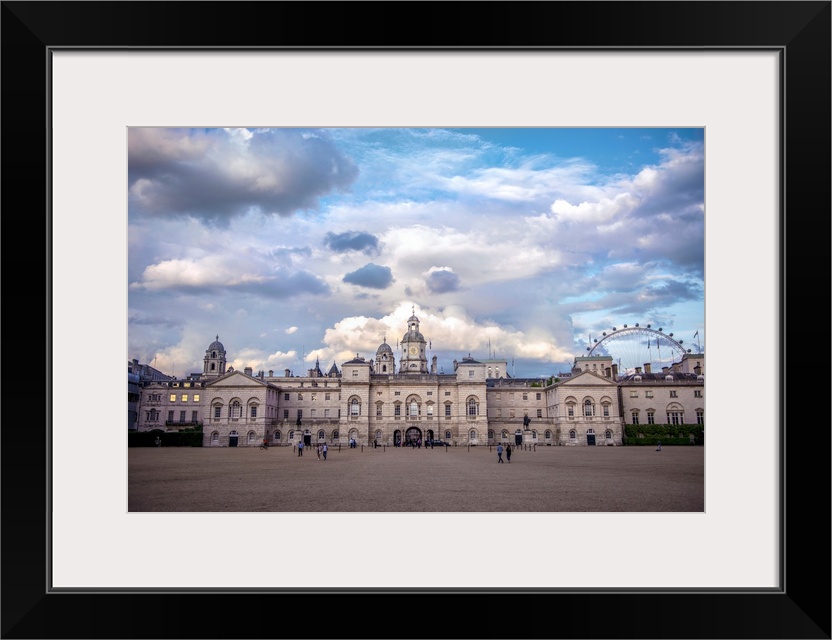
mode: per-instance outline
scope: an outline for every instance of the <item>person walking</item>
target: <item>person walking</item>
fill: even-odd
[[[322,446],[320,443],[317,447],[317,455],[318,461],[320,461],[322,456]]]
[[[326,443],[323,443],[322,448],[322,452],[323,460],[326,461],[327,454],[328,448]]]
[[[503,453],[503,446],[499,443],[497,447],[498,463],[502,463],[504,462],[502,457]]]
[[[657,447],[656,451],[661,451],[661,443],[660,439],[657,443]]]
[[[301,439],[298,444],[298,457],[302,457],[303,453],[303,446],[304,448],[303,440]]]
[[[510,462],[512,450],[510,443],[506,446],[505,452],[506,454],[506,459],[509,464]]]

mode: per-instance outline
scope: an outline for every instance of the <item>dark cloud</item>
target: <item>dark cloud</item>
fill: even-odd
[[[378,249],[378,239],[373,235],[365,232],[357,231],[348,231],[336,234],[331,232],[327,233],[324,238],[324,245],[336,252],[341,253],[352,251],[361,251],[369,255]]]
[[[387,288],[393,281],[392,272],[390,268],[372,263],[368,264],[344,276],[343,281],[349,283],[368,288],[383,289]]]
[[[444,293],[458,290],[460,285],[460,279],[458,275],[449,269],[439,269],[429,273],[425,279],[426,284],[429,290],[433,293]]]
[[[128,172],[131,212],[150,215],[188,215],[224,225],[231,217],[254,211],[269,215],[288,216],[297,211],[317,209],[320,198],[333,192],[346,190],[358,176],[358,167],[338,149],[326,133],[294,129],[254,130],[246,142],[240,134],[219,129],[203,130],[140,128],[128,131]]]

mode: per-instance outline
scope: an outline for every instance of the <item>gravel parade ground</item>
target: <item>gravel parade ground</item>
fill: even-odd
[[[318,460],[314,447],[306,448],[301,458],[293,447],[184,448],[128,448],[128,511],[133,512],[606,512],[704,512],[704,446],[665,447],[659,452],[653,447],[540,447],[535,450],[514,450],[510,463],[497,464],[496,447],[402,448],[351,448],[330,446],[327,461]]]

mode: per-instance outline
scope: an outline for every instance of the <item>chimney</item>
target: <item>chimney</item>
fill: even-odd
[[[651,363],[644,363],[644,372],[649,374],[650,372],[651,374]]]
[[[694,372],[697,376],[701,374],[701,367],[698,363],[694,368]]]
[[[665,366],[663,367],[662,368],[662,373],[667,373],[669,369],[669,367]]]
[[[269,369],[268,374],[270,378],[273,377],[273,370],[270,370]]]
[[[284,376],[288,378],[289,376],[290,378],[290,371],[288,368],[284,370]]]
[[[244,369],[244,373],[249,376],[252,376],[252,373],[253,371],[251,367],[245,367]]]
[[[258,374],[258,377],[262,380],[264,378],[264,374],[263,370],[260,370]]]
[[[618,365],[613,363],[612,368],[612,375],[614,380],[617,380],[618,376]]]
[[[640,375],[642,372],[642,368],[640,367],[635,367],[635,370],[636,374]]]
[[[436,374],[437,370],[437,356],[434,355],[432,358],[431,371],[432,374]]]

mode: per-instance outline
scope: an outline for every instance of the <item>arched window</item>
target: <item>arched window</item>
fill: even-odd
[[[592,417],[594,414],[594,407],[592,402],[589,398],[584,401],[584,413],[585,417]]]
[[[319,441],[321,441],[325,439],[325,434],[324,430],[319,430],[317,436]]]
[[[376,405],[376,416],[380,418],[381,416],[382,418],[382,411],[383,403],[381,402],[377,402]]]
[[[333,440],[337,439],[339,438],[339,434],[338,430],[334,430],[332,436]]]
[[[254,431],[249,431],[248,434],[248,444],[252,444],[256,442],[256,435]]]
[[[380,442],[382,440],[383,436],[383,434],[381,430],[377,430],[375,434],[375,440]]]
[[[237,400],[233,400],[229,407],[229,414],[230,418],[235,419],[239,419],[242,415],[242,404]]]
[[[451,437],[452,437],[451,432],[452,431],[446,430],[445,435],[445,439],[446,441],[450,441]]]
[[[509,435],[507,430],[503,430],[501,433],[501,439],[505,441],[506,440],[508,440]]]
[[[409,407],[409,413],[410,417],[417,417],[418,415],[418,404],[416,400],[411,400]]]
[[[573,442],[577,440],[577,435],[575,430],[570,430],[569,435],[570,441],[574,441]]]
[[[215,431],[211,433],[211,444],[214,445],[218,445],[219,443],[219,433]]]
[[[273,437],[274,442],[280,442],[281,438],[281,433],[279,430],[274,432]]]
[[[288,439],[289,441],[293,441],[294,439],[294,430],[290,430],[288,433]]]
[[[468,416],[471,417],[476,416],[478,412],[478,404],[475,397],[468,400]]]
[[[360,402],[358,398],[352,398],[350,405],[350,415],[354,417],[360,415]]]
[[[475,430],[471,430],[469,433],[469,438],[472,442],[473,441],[477,440],[477,433]]]
[[[610,430],[606,430],[605,432],[605,436],[606,440],[612,440],[612,431]]]
[[[488,436],[486,436],[490,439],[492,439],[494,438],[494,434],[493,430],[489,429],[488,432]]]

